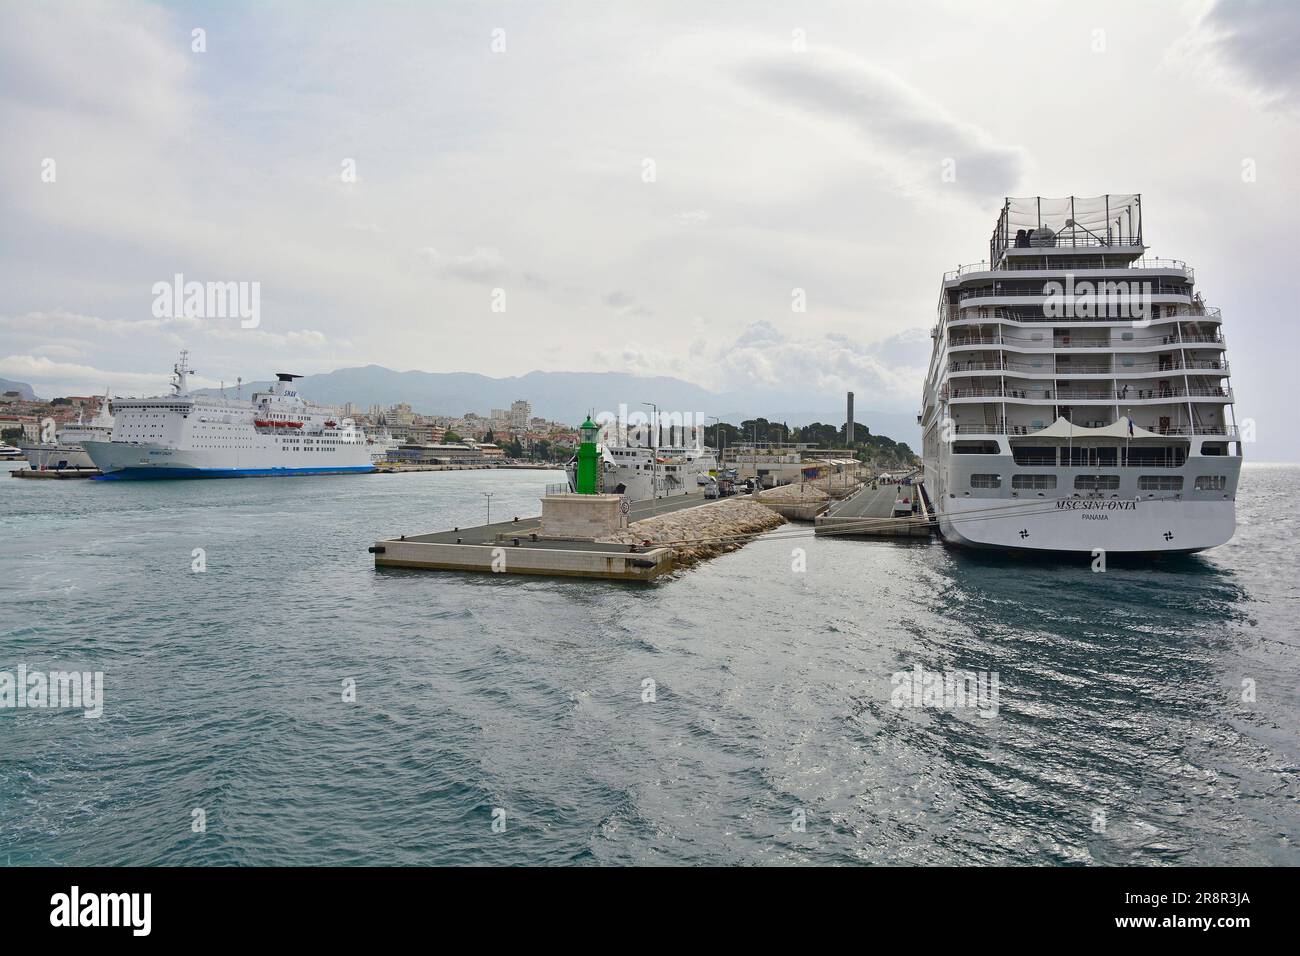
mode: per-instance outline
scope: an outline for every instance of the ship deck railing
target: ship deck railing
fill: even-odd
[[[1135,421],[1133,426],[1152,433],[1158,437],[1211,437],[1229,440],[1239,440],[1238,431],[1235,427],[1216,426],[1210,424],[1195,426],[1184,425],[1163,427],[1156,423],[1144,423]],[[988,422],[980,424],[957,424],[952,433],[959,435],[1000,435],[1029,437],[1052,426],[1048,423],[1040,426]],[[1097,424],[1075,423],[1081,429],[1104,427],[1115,422],[1101,422]],[[1147,436],[1140,436],[1130,440],[1147,440]],[[1085,432],[1075,438],[1090,438]]]
[[[974,388],[952,389],[947,396],[953,399],[976,398],[1008,398],[1052,402],[1058,400],[1102,400],[1113,401],[1136,400],[1153,400],[1192,397],[1232,398],[1232,390],[1221,387],[1172,387],[1160,388],[1101,390],[1071,389],[1044,389],[1038,391],[1020,388]]]
[[[1132,322],[1131,318],[1112,316],[1085,316],[1053,317],[1042,314],[1041,310],[1034,313],[1020,313],[1004,307],[994,307],[985,315],[945,313],[947,323],[974,323],[999,320],[1027,323],[1100,322],[1122,323]],[[1150,315],[1150,322],[1180,319],[1201,319],[1218,322],[1222,321],[1220,308],[1190,305],[1160,306],[1160,313]]]
[[[1147,336],[1115,341],[1108,339],[1099,340],[1070,336],[1054,338],[1050,344],[1029,339],[1022,340],[1004,336],[970,336],[954,337],[947,343],[948,347],[996,346],[1017,348],[1021,350],[1042,351],[1057,349],[1108,348],[1120,351],[1136,347],[1193,345],[1202,344],[1226,344],[1225,338],[1220,333],[1199,335],[1181,335]]]
[[[1067,299],[1088,295],[1094,295],[1098,298],[1120,298],[1150,295],[1183,296],[1188,297],[1192,295],[1191,285],[1184,283],[1142,283],[1152,285],[1152,288],[1140,288],[1125,292],[1111,291],[1099,291],[1091,294],[1083,293],[1074,293],[1068,296],[1062,291],[1050,292],[1040,284],[1036,288],[1004,287],[980,287],[961,289],[958,293],[958,300],[963,301],[968,299],[1031,296],[1042,297],[1057,296]],[[1000,280],[999,285],[1003,282],[1011,280]]]
[[[1027,263],[1014,259],[1008,260],[1008,265],[996,270],[987,260],[961,265],[956,269],[944,273],[943,280],[948,281],[960,278],[965,275],[982,272],[1003,272],[1026,271],[1060,272],[1064,270],[1072,270],[1095,269],[1101,271],[1117,271],[1127,269],[1178,270],[1184,272],[1190,276],[1194,275],[1194,270],[1181,260],[1155,257],[1136,259],[1127,259],[1122,263],[1100,266],[1084,263],[1054,262],[1047,268],[1036,263]],[[1093,246],[1079,248],[1105,248]]]
[[[1063,376],[1096,374],[1119,375],[1140,374],[1148,372],[1218,372],[1225,376],[1229,375],[1229,364],[1225,361],[1203,360],[1194,360],[1187,362],[1175,362],[1171,364],[1147,363],[1124,365],[1114,368],[1108,365],[1073,365],[1057,369],[1010,362],[950,362],[948,372],[993,371],[1004,371]]]

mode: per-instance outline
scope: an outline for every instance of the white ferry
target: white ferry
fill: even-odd
[[[718,460],[713,450],[704,446],[702,428],[689,429],[693,437],[688,441],[688,429],[681,427],[669,428],[669,443],[655,447],[626,440],[615,444],[600,442],[597,447],[601,462],[600,482],[603,493],[624,495],[633,501],[670,497],[699,492],[702,485],[718,472]],[[576,486],[576,455],[565,467],[571,492]]]
[[[95,467],[83,445],[84,441],[110,441],[114,422],[110,409],[110,398],[107,389],[97,413],[89,422],[78,421],[74,424],[68,424],[54,433],[54,441],[21,446],[32,470],[60,469],[91,469]]]
[[[333,474],[374,471],[365,434],[351,419],[337,420],[333,409],[308,404],[291,385],[300,375],[280,373],[270,391],[255,393],[250,401],[189,394],[187,352],[173,369],[172,395],[146,399],[115,399],[111,405],[115,420],[111,441],[86,441],[82,443],[104,479],[155,479]]]
[[[1139,194],[1093,197],[1006,199],[991,240],[989,259],[944,275],[922,410],[924,481],[944,540],[961,545],[1040,552],[1189,553],[1223,544],[1233,536],[1242,446],[1235,419],[1220,311],[1206,305],[1194,287],[1194,271],[1183,261],[1147,258]]]

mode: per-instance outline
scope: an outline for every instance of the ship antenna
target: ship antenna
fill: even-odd
[[[188,367],[187,363],[188,355],[188,350],[183,349],[180,354],[180,360],[174,367],[174,379],[172,386],[177,395],[183,395],[187,393],[187,376],[194,371]]]

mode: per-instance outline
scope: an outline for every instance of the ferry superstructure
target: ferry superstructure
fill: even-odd
[[[292,385],[299,375],[280,372],[270,391],[253,393],[251,401],[189,394],[187,379],[191,373],[185,352],[173,370],[172,395],[153,398],[113,400],[114,424],[112,441],[88,441],[81,443],[106,479],[155,479],[310,475],[370,472],[374,470],[365,433],[349,419],[337,420],[333,409],[307,403]]]
[[[1220,310],[1208,307],[1194,287],[1194,271],[1183,261],[1147,258],[1139,194],[1094,197],[1006,198],[990,242],[989,259],[944,275],[921,414],[925,483],[944,540],[961,545],[1032,552],[1189,553],[1223,544],[1233,536],[1242,444],[1235,420]]]
[[[96,415],[88,422],[79,421],[64,426],[55,433],[54,441],[21,446],[31,468],[35,470],[60,469],[91,469],[95,467],[82,442],[89,441],[111,441],[114,419],[110,412],[110,398],[107,389]]]
[[[625,435],[621,441],[597,443],[600,459],[600,482],[604,493],[624,495],[633,501],[679,496],[698,491],[702,479],[718,472],[718,461],[715,452],[703,444],[702,428],[691,429],[673,425],[668,431],[669,443],[653,447],[647,442],[638,442]],[[576,487],[576,457],[567,464],[566,469],[570,491]],[[612,427],[606,429],[607,434],[618,430]]]

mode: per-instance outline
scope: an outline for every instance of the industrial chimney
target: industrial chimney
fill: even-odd
[[[846,444],[851,447],[854,442],[854,393],[850,390],[847,394],[847,414],[846,437]]]

